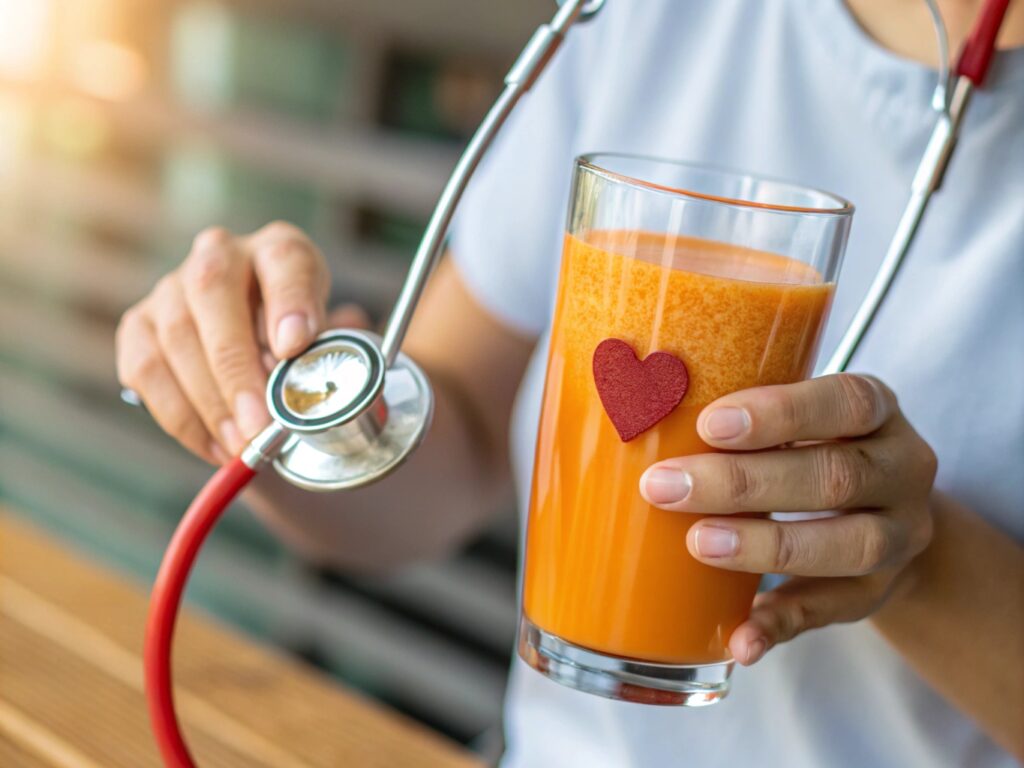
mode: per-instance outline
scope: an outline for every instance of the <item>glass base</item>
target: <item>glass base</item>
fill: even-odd
[[[547,677],[570,688],[616,700],[653,705],[699,707],[715,704],[726,696],[730,689],[730,676],[734,665],[732,661],[695,665],[660,664],[603,654],[577,646],[539,628],[523,616],[519,628],[518,655],[531,667]]]

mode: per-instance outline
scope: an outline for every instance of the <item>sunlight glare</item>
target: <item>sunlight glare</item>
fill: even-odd
[[[39,75],[47,52],[47,33],[52,10],[52,2],[48,0],[0,0],[0,66],[0,75],[17,78],[27,78]]]
[[[97,39],[83,42],[74,53],[71,77],[76,86],[87,94],[109,100],[125,100],[137,95],[143,88],[147,75],[146,63],[138,51],[117,42]]]

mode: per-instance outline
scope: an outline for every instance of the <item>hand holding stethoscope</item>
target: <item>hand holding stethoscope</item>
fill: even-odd
[[[154,586],[145,646],[146,686],[154,728],[166,765],[182,768],[194,765],[179,730],[173,704],[170,662],[175,619],[189,571],[205,538],[231,500],[267,462],[292,483],[311,490],[353,489],[376,481],[397,467],[419,444],[430,422],[433,400],[429,382],[414,362],[399,351],[427,279],[440,255],[454,209],[480,159],[522,95],[533,85],[574,24],[599,12],[606,0],[572,0],[563,3],[550,23],[540,27],[506,77],[506,87],[472,139],[448,183],[427,228],[383,337],[357,330],[329,330],[297,357],[282,361],[270,376],[266,400],[274,421],[235,458],[218,471],[189,508],[171,542]],[[983,82],[1009,0],[989,0],[954,71],[949,65],[945,33],[934,0],[926,0],[936,23],[943,66],[934,100],[937,122],[912,185],[910,198],[879,271],[863,303],[824,372],[844,371],[873,319],[911,245],[929,199],[942,181],[972,89]]]

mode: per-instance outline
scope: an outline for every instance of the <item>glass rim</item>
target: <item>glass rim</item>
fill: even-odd
[[[591,152],[576,156],[576,165],[600,176],[641,189],[706,202],[711,202],[768,213],[806,215],[828,217],[849,217],[856,211],[853,203],[834,193],[788,180],[714,165],[632,153],[608,152]],[[613,170],[601,164],[602,158],[612,158],[643,161],[668,165],[691,170],[709,172],[723,176],[748,179],[772,184],[806,193],[814,193],[835,203],[834,207],[800,206],[766,203],[657,184]]]

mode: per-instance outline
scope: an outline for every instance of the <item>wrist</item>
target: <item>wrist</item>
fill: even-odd
[[[927,575],[931,560],[931,556],[936,546],[936,535],[935,532],[926,547],[903,566],[894,577],[887,599],[872,617],[872,621],[883,622],[890,616],[904,613],[907,609],[912,607],[922,592],[923,587],[929,582]],[[933,520],[938,516],[940,508],[938,493],[933,490],[929,499],[929,511]],[[937,523],[933,530],[938,531]]]

